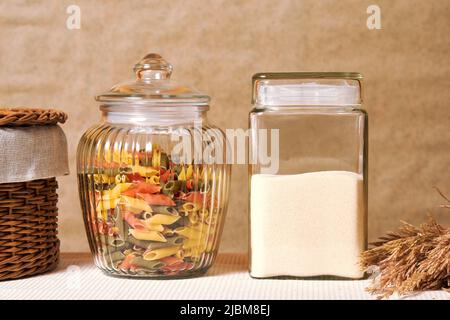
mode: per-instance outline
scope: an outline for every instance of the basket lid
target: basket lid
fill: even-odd
[[[61,111],[53,109],[25,108],[0,108],[0,126],[19,126],[42,125],[54,125],[58,123],[64,123],[67,119],[67,114]]]
[[[0,144],[2,148],[0,155],[0,184],[29,181],[39,179],[46,179],[69,174],[68,161],[67,142],[66,137],[61,127],[56,124],[65,122],[67,118],[67,114],[61,111],[50,109],[18,108],[5,108],[0,110]]]

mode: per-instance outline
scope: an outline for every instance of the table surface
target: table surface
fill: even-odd
[[[153,300],[170,299],[185,299],[189,300],[212,299],[263,299],[285,300],[290,299],[373,299],[377,298],[364,291],[366,287],[370,284],[370,280],[298,280],[253,279],[248,275],[246,254],[220,254],[214,265],[205,276],[199,278],[170,280],[125,279],[107,276],[94,266],[91,256],[87,253],[67,253],[61,255],[61,261],[57,269],[53,272],[24,279],[0,282],[0,299],[149,299]],[[443,291],[428,291],[402,298],[403,299],[449,299],[450,295]]]

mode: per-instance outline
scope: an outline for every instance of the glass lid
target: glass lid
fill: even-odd
[[[210,100],[209,96],[189,87],[177,84],[170,79],[173,68],[171,64],[169,63],[158,54],[150,53],[140,60],[133,68],[136,78],[134,81],[118,84],[112,87],[111,90],[100,95],[96,96],[96,100],[108,104],[139,104],[155,106],[157,105],[166,106],[170,105],[177,106],[208,106]]]
[[[360,73],[350,72],[290,72],[286,73],[258,73],[253,76],[253,104],[260,106],[346,106],[359,107],[362,103],[362,81],[363,77]]]

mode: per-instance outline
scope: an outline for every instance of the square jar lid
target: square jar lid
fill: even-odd
[[[274,106],[358,106],[362,104],[362,74],[354,72],[294,72],[292,73],[258,73],[253,76],[253,96],[252,103],[257,105]]]

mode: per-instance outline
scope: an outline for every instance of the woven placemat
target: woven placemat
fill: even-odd
[[[67,114],[59,110],[53,109],[25,108],[0,108],[0,126],[19,126],[42,125],[54,125],[58,123],[64,123],[67,119]]]

